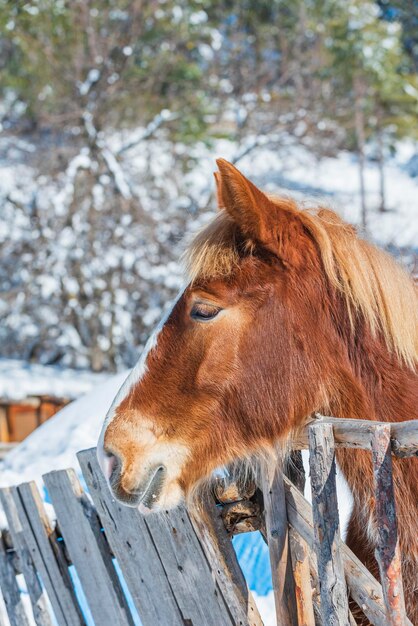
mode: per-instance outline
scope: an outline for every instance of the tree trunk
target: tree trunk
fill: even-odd
[[[384,164],[384,157],[383,142],[382,131],[379,124],[377,129],[377,133],[376,137],[377,143],[377,158],[379,174],[379,193],[380,197],[379,208],[379,212],[384,212],[387,210],[386,205],[385,177]]]
[[[354,112],[355,132],[357,147],[359,170],[360,198],[361,200],[361,220],[363,231],[367,233],[367,210],[366,201],[365,178],[365,133],[364,110],[364,86],[361,80],[357,76],[354,79]]]

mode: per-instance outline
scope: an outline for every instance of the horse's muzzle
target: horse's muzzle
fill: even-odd
[[[136,508],[141,504],[141,510],[151,510],[158,501],[166,476],[166,469],[164,465],[158,465],[148,470],[145,477],[137,484],[133,490],[126,490],[122,485],[122,462],[116,457],[114,457],[112,472],[109,478],[109,484],[114,497],[122,504]]]

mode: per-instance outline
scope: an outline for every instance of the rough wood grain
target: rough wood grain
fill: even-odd
[[[343,447],[372,450],[372,439],[375,428],[380,425],[389,426],[391,431],[391,440],[392,452],[399,457],[418,456],[418,420],[413,420],[392,423],[376,422],[369,420],[347,419],[328,417],[320,417],[312,423],[327,423],[332,424],[333,428],[334,438],[336,447]],[[291,446],[295,449],[309,449],[309,425],[297,434]]]
[[[233,619],[225,602],[216,579],[216,572],[212,568],[199,542],[185,507],[181,506],[168,512],[161,512],[157,515],[151,515],[146,518],[146,524],[149,530],[182,613],[185,620],[189,620],[191,624],[206,626],[233,625]]]
[[[169,626],[184,626],[184,621],[155,546],[143,517],[137,510],[117,503],[111,494],[97,462],[95,448],[78,453],[78,459],[87,485],[100,517],[110,546],[117,559],[139,615],[144,626],[154,626],[158,624]]]
[[[262,473],[262,486],[267,540],[269,551],[276,611],[277,624],[297,625],[297,612],[294,583],[288,543],[288,522],[286,512],[285,496],[283,484],[283,474],[280,466],[276,465],[275,467],[267,466]]]
[[[317,561],[315,551],[311,549],[309,544],[307,542],[308,548],[310,573],[312,589],[312,600],[314,612],[315,620],[315,626],[324,626],[322,619],[320,608],[320,596],[318,576],[317,569]],[[291,530],[294,530],[292,526],[290,526]],[[285,486],[285,492],[286,490],[286,484]]]
[[[325,626],[322,619],[320,607],[320,596],[316,554],[314,550],[310,550],[308,544],[305,544],[307,549],[308,557],[308,562],[310,573],[311,582],[312,600],[314,614],[315,626]],[[349,618],[350,626],[356,626],[356,623],[352,614],[349,610]],[[295,532],[291,526],[290,528],[290,532]],[[302,539],[297,532],[298,539]]]
[[[262,620],[251,592],[248,588],[243,574],[239,564],[230,538],[224,526],[221,507],[217,507],[211,498],[201,503],[198,508],[193,508],[190,512],[192,522],[211,565],[215,572],[220,589],[232,615],[233,623],[237,625],[263,626]]]
[[[17,582],[11,554],[7,552],[2,533],[0,531],[0,587],[7,613],[10,622],[10,626],[29,626],[29,622],[25,610]]]
[[[311,581],[309,559],[309,549],[306,543],[294,529],[289,528],[289,542],[295,587],[298,621],[298,626],[310,626],[315,623],[312,595],[313,595]]]
[[[379,569],[386,609],[388,626],[403,626],[404,622],[405,610],[401,565],[401,559],[397,529],[397,523],[392,468],[392,461],[390,435],[390,426],[380,425],[375,429],[372,441],[372,453],[375,490],[375,521],[378,537],[378,543],[376,547],[375,554]]]
[[[41,584],[30,553],[26,540],[23,527],[13,497],[13,492],[16,488],[5,487],[0,490],[0,498],[7,520],[9,530],[13,545],[19,559],[19,567],[24,577],[33,612],[35,623],[39,626],[52,626],[53,623],[49,611],[49,607],[46,593]]]
[[[342,543],[342,553],[345,575],[349,592],[351,596],[374,626],[387,626],[385,607],[383,597],[382,587],[365,567],[346,545]],[[284,482],[288,520],[291,525],[302,537],[308,544],[310,548],[314,549],[314,529],[312,517],[312,509],[309,503],[285,476]],[[413,626],[410,620],[406,619],[406,626]]]
[[[130,614],[115,571],[112,561],[101,530],[101,525],[73,470],[64,470],[47,473],[43,477],[57,516],[62,534],[72,561],[76,569],[95,623],[99,625],[106,624],[125,626],[134,624]]]
[[[340,535],[338,505],[336,489],[336,470],[335,453],[333,439],[333,430],[331,424],[312,424],[309,429],[310,456],[309,460],[310,464],[313,515],[315,534],[315,548],[318,565],[318,576],[320,584],[321,608],[324,623],[330,626],[349,626],[347,591],[343,566],[341,549],[342,543]]]
[[[59,626],[79,626],[85,623],[76,599],[67,564],[64,560],[61,552],[58,547],[54,530],[47,515],[40,495],[35,482],[21,484],[17,489],[13,490],[13,496],[23,528],[27,544],[32,556],[33,561],[40,575],[47,592]]]

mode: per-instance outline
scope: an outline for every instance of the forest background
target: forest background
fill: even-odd
[[[396,216],[398,207],[387,201],[387,168],[408,146],[407,173],[410,178],[418,177],[418,2],[414,0],[175,0],[33,0],[29,2],[0,0],[0,357],[108,372],[132,366],[152,327],[183,281],[179,260],[185,237],[203,223],[214,210],[212,170],[217,156],[230,158],[258,183],[271,183],[302,196],[323,196],[323,191],[306,180],[306,154],[312,163],[337,163],[338,176],[344,177],[344,158],[355,164],[358,205],[351,216],[366,236],[386,246],[412,267],[416,261],[418,240],[413,236],[404,244],[395,219],[388,222],[387,214]],[[369,193],[366,172],[371,165],[377,172],[377,192]],[[380,240],[378,224],[385,221],[393,231]],[[292,168],[299,173],[296,181],[284,175]],[[261,176],[259,162],[266,168]]]

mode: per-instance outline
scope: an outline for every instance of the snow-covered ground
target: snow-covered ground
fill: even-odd
[[[74,370],[51,366],[45,366],[40,364],[26,363],[20,360],[0,358],[0,397],[4,399],[18,400],[31,396],[47,395],[62,398],[75,399],[89,391],[100,382],[109,378],[109,374],[99,374],[87,371]]]
[[[96,445],[104,417],[117,391],[126,377],[127,371],[116,375],[109,377],[88,393],[65,407],[28,437],[7,456],[0,468],[0,485],[8,485],[28,480],[36,480],[40,483],[41,475],[51,470],[69,467],[78,467],[76,452]]]

